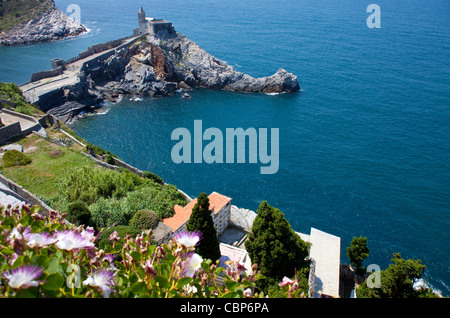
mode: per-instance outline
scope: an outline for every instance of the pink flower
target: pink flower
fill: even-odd
[[[24,265],[14,269],[13,268],[10,273],[3,274],[8,281],[9,286],[14,289],[18,289],[22,288],[25,289],[34,286],[38,286],[39,282],[35,281],[42,273],[44,269],[41,267],[28,265]]]
[[[84,237],[80,233],[73,231],[64,231],[56,233],[56,238],[59,242],[56,242],[56,246],[61,249],[68,251],[73,251],[71,250],[77,251],[80,249],[90,249],[94,247],[94,243]]]
[[[291,285],[295,282],[294,281],[285,276],[282,281],[282,282],[279,283],[279,287],[281,287]]]
[[[153,265],[150,260],[147,260],[144,265],[143,268],[146,274],[151,274],[153,277],[157,275],[157,273],[153,266]]]
[[[88,277],[84,282],[83,280],[83,285],[88,285],[92,287],[96,287],[100,289],[103,293],[103,298],[108,298],[110,294],[112,289],[111,287],[115,285],[114,280],[114,275],[112,271],[108,270],[99,270],[94,272],[93,273],[93,274],[88,276]]]
[[[44,232],[42,233],[30,234],[28,238],[28,242],[27,245],[32,248],[37,246],[38,247],[42,247],[50,245],[56,242],[57,240],[50,235],[49,233]]]
[[[120,240],[120,236],[119,238],[117,231],[115,231],[110,235],[109,240],[115,242],[115,241],[119,241]]]
[[[182,232],[175,234],[175,237],[176,241],[187,248],[192,248],[196,246],[201,239],[201,234],[202,233],[193,231],[195,232],[182,231]]]
[[[81,236],[86,239],[92,242],[95,240],[95,236],[94,229],[91,227],[87,227],[86,229],[81,232]]]

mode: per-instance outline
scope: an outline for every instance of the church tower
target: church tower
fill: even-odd
[[[145,11],[144,11],[142,6],[141,6],[139,11],[138,14],[138,18],[139,24],[145,23],[146,17]]]

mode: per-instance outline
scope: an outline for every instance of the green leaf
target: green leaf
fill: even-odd
[[[155,280],[159,285],[160,288],[165,288],[167,289],[171,287],[171,285],[168,280],[164,277],[160,276],[156,276],[155,279]]]
[[[37,255],[33,257],[32,262],[33,265],[38,265],[44,267],[44,268],[47,267],[48,263],[49,260],[47,256],[43,255]]]
[[[239,296],[239,294],[235,292],[229,292],[225,294],[221,297],[224,298],[238,298]]]
[[[140,262],[142,256],[139,252],[135,251],[133,251],[132,253],[131,251],[131,256],[135,261]]]
[[[178,280],[176,285],[178,289],[180,289],[184,286],[189,284],[192,280],[192,278],[190,277],[183,277]]]
[[[225,285],[228,290],[230,291],[234,291],[239,285],[239,283],[229,279],[225,281]]]
[[[148,292],[147,286],[146,286],[145,282],[136,282],[132,287],[132,292],[135,294],[143,294]]]
[[[42,286],[43,289],[52,291],[56,291],[60,289],[63,285],[65,281],[65,279],[59,274],[51,274],[45,279],[45,283]]]
[[[61,273],[63,273],[63,271],[59,260],[57,256],[55,255],[50,258],[48,265],[47,270],[46,270],[48,274]]]

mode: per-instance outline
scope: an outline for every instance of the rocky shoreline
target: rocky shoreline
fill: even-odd
[[[88,31],[83,25],[75,21],[59,10],[53,2],[51,2],[48,10],[29,21],[17,25],[8,31],[0,33],[0,46],[10,46],[28,44],[39,43],[58,40],[73,36],[77,36]]]
[[[76,116],[76,112],[94,109],[93,105],[100,105],[105,101],[116,102],[121,95],[138,96],[164,96],[173,95],[181,89],[203,88],[243,92],[266,93],[296,92],[300,89],[297,76],[280,68],[273,76],[255,78],[236,70],[231,66],[211,55],[202,49],[194,42],[184,35],[177,33],[175,35],[160,37],[148,35],[130,46],[116,50],[113,54],[106,59],[101,61],[97,60],[84,64],[78,76],[79,80],[76,84],[64,87],[64,93],[62,106],[55,107],[53,114],[60,117],[58,113],[69,114],[68,110],[74,110],[68,118]]]

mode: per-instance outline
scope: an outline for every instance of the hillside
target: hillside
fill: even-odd
[[[75,36],[87,31],[85,27],[70,18],[57,8],[53,0],[0,0],[0,46],[5,46],[43,42],[61,39],[70,36]]]

